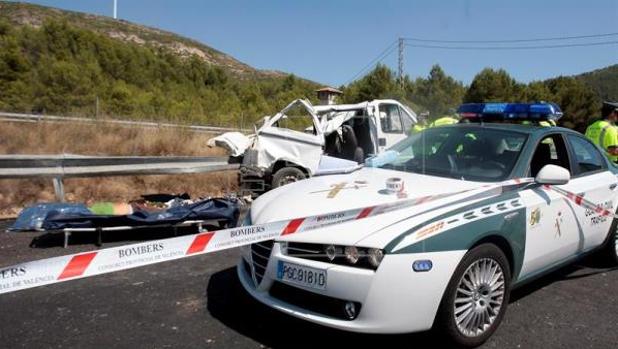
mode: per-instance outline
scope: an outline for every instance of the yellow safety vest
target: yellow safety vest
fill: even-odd
[[[586,131],[585,136],[603,149],[607,151],[608,148],[612,146],[618,146],[618,129],[612,124],[605,120],[598,120],[589,126]],[[614,162],[618,162],[618,156],[611,155],[607,152],[606,155],[610,160]]]
[[[412,127],[411,132],[412,133],[417,133],[423,131],[426,127],[419,124],[416,124]]]
[[[429,127],[434,127],[448,125],[455,124],[459,122],[456,118],[446,116],[436,120],[429,125]]]

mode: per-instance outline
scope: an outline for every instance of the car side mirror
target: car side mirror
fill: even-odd
[[[567,184],[570,180],[570,172],[566,169],[557,165],[547,164],[540,170],[535,178],[535,182],[538,184],[549,185],[560,185]]]

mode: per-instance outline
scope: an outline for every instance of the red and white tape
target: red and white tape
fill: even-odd
[[[89,252],[50,258],[18,264],[0,269],[0,294],[71,280],[143,266],[242,246],[291,234],[303,232],[355,220],[367,218],[461,194],[468,193],[475,199],[498,195],[507,187],[534,182],[530,177],[525,179],[516,179],[472,189],[396,201],[385,204],[324,214],[314,216],[221,230],[120,246]]]
[[[578,206],[588,209],[592,211],[601,216],[607,216],[615,218],[618,218],[618,215],[604,207],[600,205],[594,203],[586,199],[581,195],[570,192],[558,187],[546,185],[542,187],[546,190],[552,190],[563,196],[574,203]]]

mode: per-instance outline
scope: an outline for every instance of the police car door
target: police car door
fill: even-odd
[[[524,260],[519,279],[530,276],[559,263],[574,255],[578,249],[581,238],[581,234],[576,216],[577,211],[564,197],[556,192],[539,185],[533,185],[520,193],[522,200],[526,207],[526,234]],[[529,175],[534,178],[543,166],[550,164],[558,165],[570,170],[569,154],[563,137],[559,132],[547,136],[538,143],[532,156],[529,160]]]
[[[566,138],[570,149],[573,170],[571,181],[563,188],[584,197],[588,201],[601,206],[613,213],[616,205],[615,199],[618,188],[618,179],[613,173],[609,171],[604,156],[593,143],[584,137],[576,134],[567,134]],[[603,243],[610,229],[612,218],[607,216],[601,216],[591,209],[587,209],[577,205],[571,205],[577,214],[579,227],[583,230],[582,239],[578,248],[578,252],[584,252],[598,246]]]

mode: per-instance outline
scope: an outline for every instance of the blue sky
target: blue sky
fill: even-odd
[[[185,0],[118,0],[118,18],[164,29],[198,40],[257,68],[280,70],[337,87],[347,82],[398,37],[412,37],[451,40],[500,40],[557,37],[618,32],[618,0],[413,0],[403,1],[385,0],[377,1],[355,0],[325,1],[275,0],[271,1],[245,0],[211,1]],[[467,51],[405,47],[405,72],[413,77],[426,76],[432,64],[439,64],[451,75],[467,84],[483,67],[504,68],[516,79],[524,82],[562,75],[576,74],[618,63],[618,44],[604,46],[525,51]],[[60,8],[111,16],[113,0],[38,0],[29,2]],[[397,65],[395,51],[383,61],[395,70]],[[618,36],[587,41],[618,41]],[[553,42],[559,45],[570,42]]]

